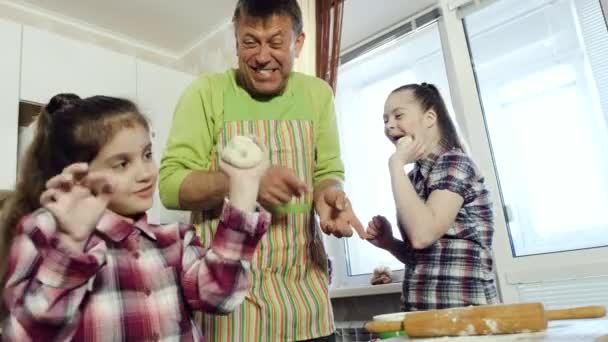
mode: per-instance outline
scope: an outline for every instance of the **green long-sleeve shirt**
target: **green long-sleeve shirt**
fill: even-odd
[[[205,171],[210,169],[211,162],[216,156],[216,141],[224,120],[224,93],[227,88],[237,95],[231,98],[231,106],[238,109],[236,113],[230,113],[230,119],[247,120],[285,120],[304,119],[313,121],[316,147],[313,186],[326,179],[344,180],[344,168],[340,156],[340,151],[333,97],[330,87],[322,80],[293,71],[283,94],[267,101],[260,101],[253,98],[236,83],[235,70],[229,70],[223,73],[201,76],[188,87],[178,103],[174,114],[172,126],[160,167],[160,194],[162,202],[168,208],[179,209],[179,192],[182,182],[192,171],[199,170]],[[298,108],[293,105],[293,96],[304,97],[302,101],[297,101],[308,108]],[[252,117],[250,113],[265,113]],[[313,113],[311,117],[306,117],[304,113]]]

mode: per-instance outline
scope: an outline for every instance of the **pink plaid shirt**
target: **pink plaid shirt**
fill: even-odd
[[[177,224],[158,226],[148,224],[145,215],[133,225],[117,214],[107,212],[101,219],[96,230],[82,254],[70,253],[61,246],[56,236],[55,218],[48,211],[41,209],[23,218],[18,227],[18,233],[11,248],[8,271],[5,280],[4,300],[11,314],[4,324],[3,338],[18,341],[155,341],[203,341],[202,336],[193,320],[193,309],[214,313],[228,313],[241,303],[250,287],[250,262],[260,239],[266,232],[270,221],[270,214],[262,209],[254,213],[241,212],[226,202],[215,238],[209,249],[203,247],[191,225]]]

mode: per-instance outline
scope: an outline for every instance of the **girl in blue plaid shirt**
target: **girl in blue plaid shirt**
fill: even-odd
[[[403,310],[412,311],[497,303],[497,294],[493,270],[492,246],[493,224],[492,204],[483,178],[471,159],[464,151],[456,130],[438,89],[432,84],[422,83],[405,85],[394,90],[386,100],[383,117],[386,137],[397,146],[389,161],[389,166],[393,195],[397,211],[398,228],[403,241],[394,237],[390,223],[383,216],[375,216],[369,224],[367,231],[372,244],[388,251],[405,264],[405,274],[403,286]],[[414,169],[408,174],[404,173],[404,165],[414,163]]]

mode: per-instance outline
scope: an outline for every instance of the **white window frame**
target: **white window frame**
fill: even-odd
[[[401,292],[404,273],[403,269],[391,272],[392,283],[384,285],[370,285],[371,273],[350,276],[348,268],[349,260],[347,250],[347,245],[346,240],[324,235],[323,241],[327,251],[328,256],[332,261],[332,283],[330,286],[330,295],[332,298],[345,296],[348,294],[366,295],[370,294],[397,293]],[[421,26],[419,18],[427,17],[436,15],[439,7],[431,7],[390,27],[374,36],[364,41],[341,53],[342,60],[346,59],[349,61],[356,58],[352,55],[362,55],[387,43],[383,38],[388,33],[396,33],[396,31],[411,30],[412,33],[418,28],[441,20],[440,16],[434,20],[426,21]],[[392,201],[389,197],[386,201]],[[378,45],[376,41],[382,42]],[[441,31],[441,24],[439,28]]]
[[[460,124],[469,132],[476,132],[466,136],[472,154],[482,172],[485,176],[494,201],[495,231],[493,247],[500,294],[504,303],[511,303],[520,301],[517,285],[556,281],[567,279],[578,279],[608,275],[608,248],[604,247],[590,249],[517,257],[513,257],[503,203],[499,190],[499,186],[489,142],[489,138],[477,89],[477,85],[469,53],[467,40],[462,20],[463,14],[455,10],[448,10],[449,0],[440,0],[444,28],[442,31],[445,35],[446,66],[455,110]],[[601,0],[603,5],[607,5],[608,0]],[[606,15],[607,6],[603,7]]]
[[[608,248],[598,248],[513,258],[503,203],[480,99],[477,90],[477,85],[469,51],[467,39],[462,19],[466,15],[491,4],[495,0],[473,1],[476,7],[467,6],[465,13],[454,4],[452,0],[437,0],[441,15],[438,21],[446,68],[455,115],[461,132],[468,144],[470,153],[485,177],[494,203],[495,229],[493,249],[500,297],[504,303],[518,302],[520,298],[517,285],[554,281],[564,279],[578,279],[608,275]],[[373,287],[369,283],[370,275],[364,275],[349,277],[347,271],[345,240],[325,236],[328,253],[333,260],[333,276],[330,297],[343,297],[346,293],[354,295],[376,294],[401,291],[401,287],[396,285],[403,280],[403,271],[393,272],[394,284]],[[608,0],[600,0],[606,18],[608,18]]]

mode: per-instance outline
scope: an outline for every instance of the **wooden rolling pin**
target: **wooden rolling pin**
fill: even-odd
[[[391,332],[404,330],[409,337],[429,337],[483,335],[517,333],[541,331],[547,329],[547,320],[590,318],[604,317],[606,313],[606,308],[602,306],[590,306],[559,310],[549,310],[545,311],[542,303],[525,303],[521,304],[510,304],[474,306],[459,308],[407,313],[402,322],[375,321],[369,322],[365,326],[368,331],[376,333],[385,332]]]

